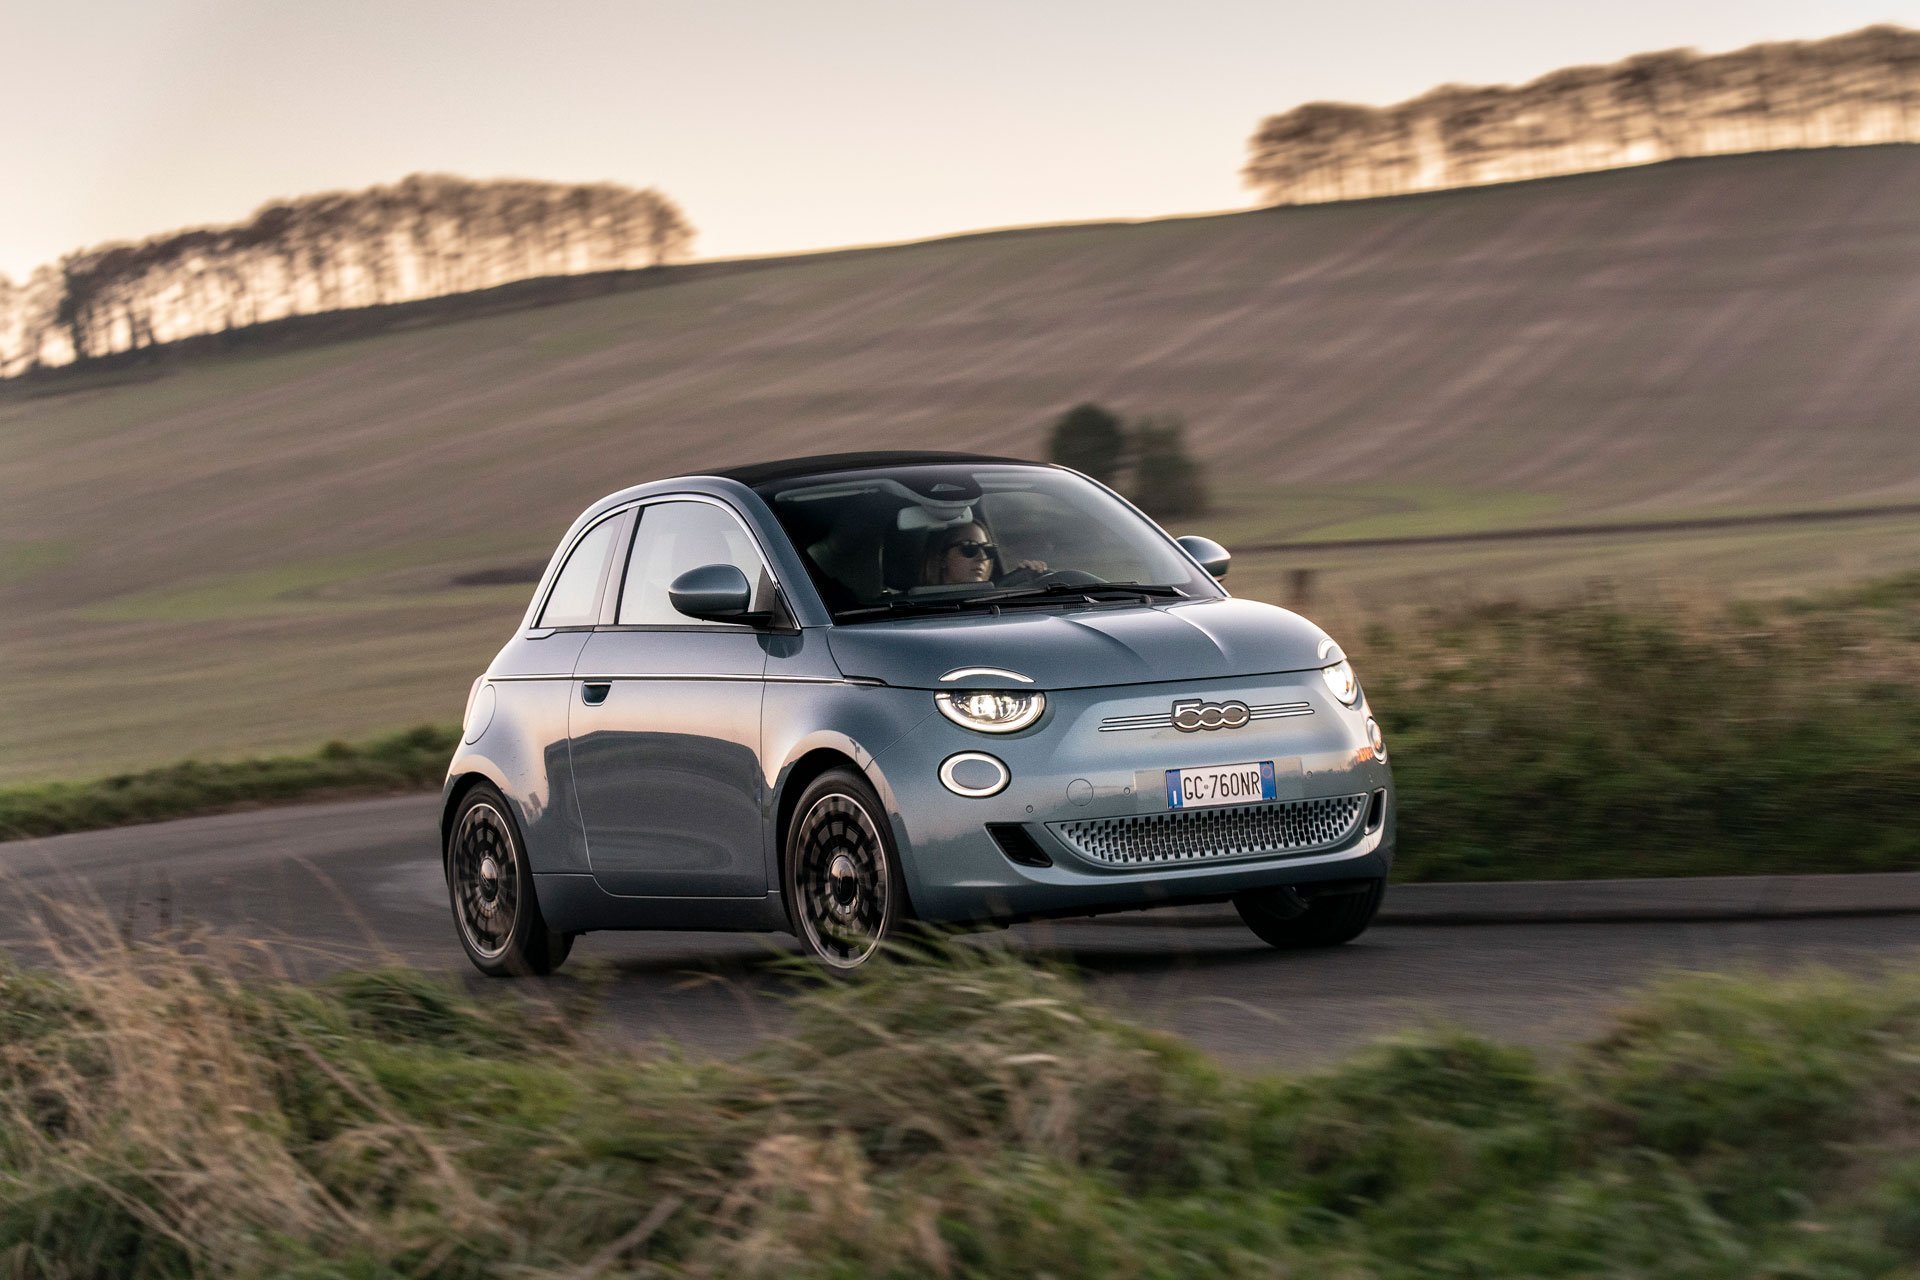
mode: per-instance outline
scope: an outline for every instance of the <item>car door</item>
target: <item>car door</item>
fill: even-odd
[[[762,598],[771,596],[774,584],[755,541],[738,517],[718,500],[687,497],[642,506],[617,593],[609,582],[608,610],[578,659],[569,715],[570,757],[592,874],[610,894],[658,897],[761,897],[768,891],[763,844],[765,789],[759,764],[761,702],[766,657],[759,632],[746,625],[704,622],[679,614],[668,601],[668,585],[683,572],[711,563],[737,565]]]

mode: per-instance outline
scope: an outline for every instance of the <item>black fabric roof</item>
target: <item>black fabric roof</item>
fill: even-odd
[[[1033,460],[955,452],[913,451],[871,451],[813,456],[752,464],[710,473],[738,481],[750,487],[783,480],[848,471],[903,466],[938,464],[1034,464]]]

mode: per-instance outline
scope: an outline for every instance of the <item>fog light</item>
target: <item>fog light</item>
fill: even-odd
[[[939,766],[938,775],[944,786],[954,793],[969,798],[987,798],[1004,790],[1010,781],[1010,773],[1006,765],[994,756],[979,752],[962,752],[949,757]]]
[[[1376,759],[1384,760],[1386,756],[1383,734],[1374,718],[1368,717],[1365,723],[1366,733]]]

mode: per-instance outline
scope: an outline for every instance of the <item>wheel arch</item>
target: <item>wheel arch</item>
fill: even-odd
[[[901,919],[917,919],[904,869],[903,833],[896,818],[894,793],[875,767],[863,767],[848,750],[835,746],[814,746],[789,764],[779,789],[773,828],[774,846],[773,881],[784,892],[788,836],[800,796],[813,781],[834,768],[844,768],[865,782],[879,799],[882,811],[873,815],[874,820],[886,829],[894,846],[898,887],[904,909],[901,913]]]
[[[465,798],[479,785],[488,784],[505,793],[500,781],[487,772],[475,769],[450,776],[443,790],[443,802],[439,821],[441,858],[444,869],[448,855],[454,817]]]
[[[835,747],[814,747],[789,765],[780,788],[776,810],[774,830],[777,865],[783,874],[787,838],[799,797],[814,780],[834,768],[843,767],[863,777],[867,774],[849,754]]]

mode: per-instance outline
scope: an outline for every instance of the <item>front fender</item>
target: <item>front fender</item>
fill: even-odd
[[[931,697],[923,691],[824,681],[816,684],[770,684],[763,705],[763,759],[768,763],[766,849],[769,885],[779,886],[782,835],[780,816],[782,802],[788,798],[796,767],[824,750],[846,758],[865,775],[878,792],[900,847],[904,834],[891,789],[874,763],[876,757],[935,713]]]

